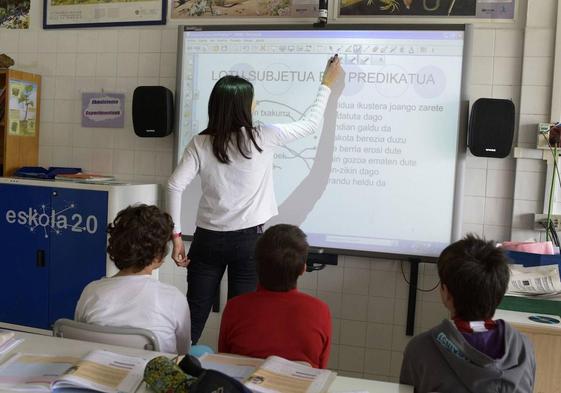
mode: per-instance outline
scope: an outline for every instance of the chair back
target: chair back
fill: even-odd
[[[75,321],[68,319],[58,319],[53,326],[53,335],[59,337],[119,346],[156,351],[160,350],[157,338],[150,330],[140,328],[103,326]]]

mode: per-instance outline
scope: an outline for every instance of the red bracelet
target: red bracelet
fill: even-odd
[[[171,238],[172,240],[177,238],[181,238],[182,237],[182,233],[180,232],[176,233],[172,233]]]

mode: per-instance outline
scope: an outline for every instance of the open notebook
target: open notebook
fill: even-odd
[[[91,352],[82,359],[66,356],[41,355],[16,353],[0,366],[0,390],[27,392],[47,392],[54,391],[58,392],[73,391],[77,389],[86,389],[92,391],[108,393],[134,392],[142,382],[143,374],[147,359],[123,355],[101,350]]]
[[[306,365],[275,356],[271,356],[264,360],[233,355],[215,354],[206,354],[200,358],[202,368],[217,370],[239,380],[255,393],[272,393],[276,392],[289,393],[319,393],[326,392],[337,375],[332,371],[313,368]]]

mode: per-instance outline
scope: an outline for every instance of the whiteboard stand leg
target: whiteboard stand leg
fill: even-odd
[[[545,183],[544,199],[543,210],[543,214],[547,214],[549,205],[549,194],[550,188],[552,181],[552,177],[554,173],[554,164],[553,159],[549,153],[549,155],[546,160],[547,164],[546,178]],[[557,196],[559,189],[559,184],[557,180],[554,184],[552,197],[553,203],[553,209],[552,214],[557,214],[557,210],[555,209],[555,205],[557,201]]]
[[[417,258],[409,258],[410,266],[409,288],[408,303],[407,315],[406,326],[406,336],[414,336],[414,329],[416,309],[417,286],[418,282],[418,272],[419,264],[421,260]]]

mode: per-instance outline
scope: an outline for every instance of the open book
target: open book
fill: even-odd
[[[16,338],[15,333],[11,331],[0,329],[0,356],[10,351],[22,342],[24,340]]]
[[[239,380],[252,391],[258,393],[271,393],[275,392],[290,393],[319,393],[326,392],[337,375],[332,371],[313,368],[303,364],[291,361],[275,356],[271,356],[264,360],[233,355],[217,354],[206,354],[200,358],[202,367],[219,371]]]
[[[79,389],[109,393],[134,392],[142,381],[144,368],[148,359],[117,354],[101,350],[91,352],[82,359],[66,356],[28,354],[16,353],[0,366],[0,390],[28,392],[47,392],[54,391],[61,392]]]

